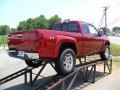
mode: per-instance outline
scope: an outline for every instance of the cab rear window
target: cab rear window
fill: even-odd
[[[62,31],[73,32],[78,32],[79,30],[78,24],[76,23],[66,23],[62,24]]]
[[[69,24],[65,23],[63,24],[62,25],[62,31],[67,31],[68,27],[68,25]]]
[[[61,30],[61,24],[54,24],[52,28],[54,30]]]
[[[52,29],[55,30],[63,31],[70,32],[78,32],[79,31],[79,27],[77,23],[75,22],[69,22],[69,23],[55,24],[53,25]]]
[[[76,23],[69,23],[68,26],[68,31],[71,32],[78,32],[79,30],[78,24]]]

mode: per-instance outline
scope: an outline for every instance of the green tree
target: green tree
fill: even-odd
[[[49,19],[49,28],[51,29],[54,23],[61,21],[61,18],[57,15],[55,15]]]
[[[26,29],[35,29],[35,19],[30,18],[26,20]]]
[[[25,21],[20,22],[17,28],[19,30],[25,30],[28,29],[26,30],[35,29],[39,29],[37,28],[42,29],[48,29],[49,25],[48,21],[45,17],[44,15],[40,15],[39,17],[35,18],[34,19],[30,18]]]
[[[4,35],[8,34],[9,31],[10,33],[10,27],[6,25],[0,25],[0,35]]]
[[[34,24],[36,29],[37,28],[44,29],[48,29],[49,28],[49,24],[47,19],[46,19],[44,15],[40,15],[40,16],[36,18]]]
[[[52,27],[54,23],[58,22],[62,19],[59,17],[57,16],[59,15],[55,15],[49,19],[45,19],[47,18],[43,15],[39,15],[41,16],[34,18],[30,18],[24,21],[21,21],[17,27],[17,30],[25,30],[38,29],[48,29]]]
[[[11,32],[13,32],[18,31],[14,28],[11,28]]]
[[[17,27],[18,32],[19,30],[23,30],[27,29],[27,25],[26,21],[21,21]]]
[[[117,32],[115,33],[120,32],[120,27],[115,27],[112,29],[114,33],[115,32]]]

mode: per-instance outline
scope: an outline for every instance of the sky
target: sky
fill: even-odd
[[[12,28],[16,28],[20,21],[26,20],[26,19],[30,18],[34,18],[41,15],[41,14],[45,15],[46,18],[50,18],[52,16],[56,14],[64,20],[64,19],[79,20],[85,21],[93,24],[97,27],[99,26],[103,13],[104,6],[110,7],[109,8],[107,11],[107,16],[108,28],[111,28],[115,26],[120,26],[120,0],[0,0],[0,25],[8,25]]]

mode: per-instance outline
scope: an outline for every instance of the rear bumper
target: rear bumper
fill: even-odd
[[[16,58],[20,58],[26,60],[34,60],[39,59],[39,53],[34,53],[22,51],[10,50],[8,52],[9,55]]]

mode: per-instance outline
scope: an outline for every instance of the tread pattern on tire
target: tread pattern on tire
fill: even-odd
[[[70,73],[74,70],[76,61],[76,56],[73,50],[69,48],[64,50],[63,50],[58,59],[58,60],[55,61],[55,68],[58,74],[66,75]],[[72,54],[74,59],[73,62],[73,66],[71,70],[72,71],[65,71],[65,70],[62,64],[63,64],[63,57],[64,57],[66,53],[71,53]]]
[[[108,58],[106,58],[105,53],[105,51],[101,53],[100,52],[100,56],[102,60],[108,60]],[[108,45],[107,46],[106,44],[105,49],[106,50],[107,47],[109,51],[109,56],[110,54],[110,46]]]

